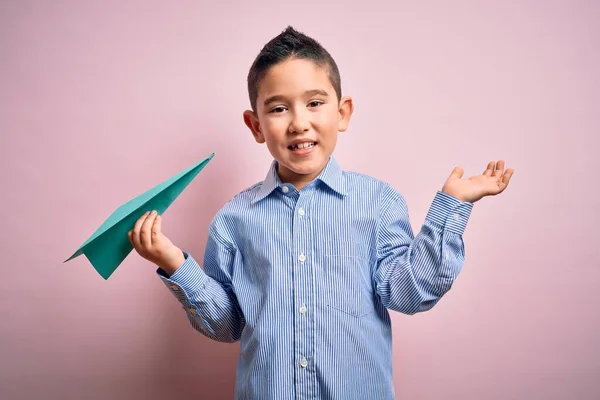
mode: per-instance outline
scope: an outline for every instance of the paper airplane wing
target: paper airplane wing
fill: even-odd
[[[122,205],[114,211],[94,233],[86,240],[72,256],[68,258],[65,262],[84,254],[96,270],[104,279],[108,279],[110,276],[127,256],[133,248],[128,238],[128,232],[132,228],[139,217],[149,210],[157,210],[160,215],[165,211],[214,156],[214,152],[208,157]]]

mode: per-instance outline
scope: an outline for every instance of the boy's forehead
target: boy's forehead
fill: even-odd
[[[267,72],[261,81],[258,86],[258,100],[260,101],[267,97],[274,95],[294,96],[299,95],[312,90],[322,90],[333,96],[335,91],[331,83],[328,71],[326,66],[320,66],[311,60],[299,59],[291,59],[272,66]]]

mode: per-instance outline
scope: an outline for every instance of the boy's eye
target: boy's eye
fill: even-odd
[[[285,111],[285,107],[281,106],[279,106],[274,108],[269,112],[272,113],[280,113],[284,111]]]
[[[311,101],[309,104],[310,107],[316,107],[323,104],[323,102],[322,101],[314,100],[315,101]]]

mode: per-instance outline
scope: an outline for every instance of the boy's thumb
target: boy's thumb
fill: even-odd
[[[462,178],[464,172],[462,168],[460,167],[455,167],[450,175],[450,177],[448,178],[454,179],[458,179]]]

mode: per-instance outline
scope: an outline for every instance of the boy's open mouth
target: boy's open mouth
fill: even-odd
[[[295,145],[288,146],[288,149],[293,150],[300,150],[313,147],[317,145],[317,142],[306,142],[302,143]]]

